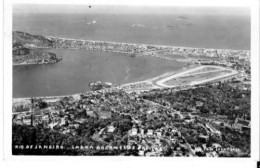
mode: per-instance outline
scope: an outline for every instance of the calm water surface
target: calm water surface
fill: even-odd
[[[250,49],[250,16],[226,15],[210,15],[206,14],[192,15],[185,14],[183,18],[182,15],[176,14],[163,15],[157,14],[158,15],[149,14],[151,15],[103,14],[36,14],[26,13],[28,14],[14,14],[13,21],[13,29],[15,30],[27,32],[33,34],[48,35],[52,36],[69,38],[93,40],[138,43],[150,44],[167,45],[193,47],[229,49]],[[94,24],[90,23],[95,20]]]
[[[148,14],[141,14],[142,9],[140,8],[139,14],[121,14],[117,12],[118,8],[111,12],[106,11],[105,14],[92,12],[88,13],[77,13],[77,11],[70,13],[46,13],[45,10],[50,8],[39,6],[35,7],[35,12],[29,12],[31,8],[25,9],[22,6],[23,12],[14,7],[13,22],[13,30],[22,31],[33,34],[46,35],[69,38],[108,41],[139,43],[181,46],[211,48],[250,50],[250,14],[245,15],[241,15],[239,11],[233,14],[226,14],[217,8],[207,9],[208,12],[202,12],[206,9],[196,8],[192,8],[195,13],[189,12],[191,9],[186,9],[172,8],[167,14],[159,11]],[[116,53],[76,50],[50,50],[65,57],[62,61],[56,64],[46,65],[13,66],[13,97],[43,96],[71,94],[86,91],[90,82],[99,80],[103,81],[107,81],[117,84],[142,80],[159,75],[163,73],[181,68],[185,64],[174,61],[165,60],[158,58],[132,58]],[[42,10],[40,13],[37,9]],[[84,8],[84,11],[89,10]]]
[[[79,50],[46,50],[63,56],[63,60],[55,64],[41,65],[31,65],[13,66],[13,97],[47,96],[56,95],[73,94],[83,92],[89,89],[88,84],[94,81],[104,81],[111,82],[114,84],[119,84],[143,80],[149,78],[171,71],[176,70],[185,66],[185,63],[175,61],[171,61],[159,58],[149,57],[137,57],[133,58],[123,54],[117,53],[93,51]]]

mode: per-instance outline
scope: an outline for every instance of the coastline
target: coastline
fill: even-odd
[[[132,45],[141,45],[157,47],[162,47],[166,48],[170,47],[173,48],[188,49],[192,49],[190,50],[197,49],[210,50],[214,50],[231,51],[236,51],[234,52],[243,51],[249,52],[252,50],[246,50],[230,49],[213,48],[207,48],[199,47],[201,48],[191,47],[180,46],[164,45],[149,44],[137,43],[129,43],[121,42],[107,41],[91,40],[78,39],[68,38],[53,36],[43,36],[46,38],[50,40],[51,39],[69,40],[76,41],[86,42],[99,43],[104,43],[115,44]],[[80,49],[78,48],[73,48],[76,49]]]
[[[56,62],[44,62],[30,63],[12,63],[13,66],[17,66],[28,65],[37,65],[50,64],[56,63],[60,61],[61,60],[63,59],[61,58],[58,59],[54,61]]]
[[[153,87],[149,89],[161,88],[153,81],[157,81],[162,79],[160,78],[166,78],[173,75],[194,67],[199,66],[195,64],[188,65],[189,62],[193,62],[195,59],[188,56],[185,52],[185,50],[189,49],[193,50],[197,49],[198,50],[217,50],[229,52],[240,52],[242,51],[251,53],[250,52],[249,50],[241,50],[219,49],[213,49],[201,48],[183,47],[159,45],[146,44],[126,43],[122,42],[122,43],[118,42],[104,41],[84,40],[65,38],[49,36],[43,36],[46,38],[50,40],[56,39],[57,40],[69,40],[83,42],[87,46],[84,42],[95,43],[101,43],[97,45],[102,45],[102,43],[109,44],[118,45],[131,45],[135,47],[142,46],[148,46],[157,47],[157,49],[153,50],[145,49],[148,51],[138,52],[136,53],[136,57],[143,56],[147,56],[156,57],[169,60],[175,60],[179,62],[183,62],[187,63],[184,67],[178,70],[174,71],[167,72],[157,76],[147,79],[144,80],[127,83],[114,86],[113,88],[123,88],[131,85],[143,83],[148,83],[153,85]],[[106,50],[105,51],[102,47],[98,49],[99,48],[92,48],[90,49],[86,48],[82,48],[85,46],[75,47],[43,47],[35,46],[31,48],[48,49],[66,49],[71,50],[69,49],[82,50],[90,50],[104,52],[111,52],[127,54],[131,54],[133,52],[127,52],[110,49]],[[176,58],[176,59],[158,54],[158,56],[156,52],[161,51],[168,51],[169,48],[173,49],[175,48],[182,49],[180,52],[184,55],[173,54],[173,56],[182,56],[185,58]],[[52,99],[59,98],[76,95],[83,94],[85,93],[77,93],[75,94],[70,95],[48,96],[42,96],[34,97],[35,98]],[[23,63],[21,64],[13,63],[13,66],[30,65],[35,65],[50,64],[52,63],[48,63],[44,62],[46,63]],[[21,99],[24,100],[32,98],[32,97],[24,97],[22,98],[13,98],[13,101]],[[142,88],[135,88],[138,90],[142,90]],[[209,58],[212,56],[208,56]],[[55,42],[58,43],[58,41]]]
[[[51,96],[43,96],[29,97],[14,98],[12,100],[13,102],[21,100],[30,100],[32,98],[41,99],[39,98],[46,99],[57,99],[71,96],[83,94],[84,93],[76,93],[74,94],[69,95],[65,95]]]
[[[119,6],[120,10],[113,11],[112,6],[90,4],[52,5],[47,4],[39,5],[30,5],[17,4],[13,9],[13,28],[11,37],[12,47],[11,91],[12,103],[5,111],[8,115],[5,120],[11,128],[6,137],[11,138],[10,152],[12,156],[81,156],[104,156],[137,157],[208,158],[212,157],[223,158],[251,158],[252,154],[253,138],[252,133],[253,128],[252,101],[254,93],[252,84],[254,71],[252,66],[254,53],[251,47],[250,27],[252,20],[252,8],[216,7],[203,6],[196,9],[191,6],[163,7],[161,11],[157,5],[149,9],[142,5],[130,7]]]
[[[157,80],[165,76],[172,75],[188,69],[196,67],[198,65],[193,65],[189,66],[186,66],[177,70],[164,73],[154,77],[139,81],[132,82],[119,85],[113,86],[112,85],[112,89],[115,88],[122,88],[129,85],[142,83],[145,82],[150,82],[154,80]],[[52,95],[48,96],[38,96],[26,97],[12,98],[13,102],[15,101],[24,100],[31,100],[29,99],[34,98],[51,99],[56,99],[60,98],[67,97],[75,95],[78,95],[86,93],[87,92],[80,92],[82,93],[78,93],[66,95],[58,95],[54,96],[56,95],[50,96]],[[91,92],[90,90],[89,92]]]
[[[48,64],[52,64],[50,63],[23,63],[17,64],[19,63],[13,63],[13,66],[17,66],[30,65],[39,65]]]
[[[171,88],[178,87],[180,86],[172,86],[162,87],[166,84],[160,85],[157,83],[164,83],[160,81],[164,81],[169,79],[174,77],[172,76],[178,76],[189,71],[192,71],[202,67],[204,67],[196,64],[191,64],[193,65],[186,66],[174,71],[167,72],[151,78],[139,81],[132,82],[118,85],[112,86],[111,89],[123,89],[127,92],[130,92],[135,91],[140,92],[153,89],[167,88]],[[94,91],[87,91],[87,92],[83,92],[65,95],[41,96],[24,97],[18,98],[14,98],[12,99],[13,103],[21,101],[30,100],[31,98],[42,99],[46,100],[46,101],[50,100],[59,99],[66,97],[75,96],[79,96],[80,94],[84,94],[88,92],[92,92]],[[143,83],[150,84],[153,86],[150,88],[145,88],[147,89],[142,88],[128,89],[126,88],[132,85],[145,84]],[[224,77],[218,77],[222,80],[227,79],[236,75],[240,73],[236,72],[236,74],[228,75]],[[210,81],[205,81],[207,82],[203,82],[200,84],[204,84]],[[192,86],[195,84],[191,83],[190,86]],[[213,80],[211,81],[214,81],[219,80],[217,79]],[[231,69],[229,70],[236,71],[232,69]],[[228,69],[230,68],[226,68],[224,69]],[[225,68],[220,68],[223,69]],[[183,85],[186,86],[188,85]]]

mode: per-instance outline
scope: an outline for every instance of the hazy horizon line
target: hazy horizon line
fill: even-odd
[[[213,6],[207,7],[203,6],[199,7],[195,6],[158,6],[160,7],[152,6],[140,6],[106,5],[79,5],[77,4],[73,5],[61,4],[63,5],[55,4],[13,4],[13,14],[20,13],[51,13],[56,14],[60,13],[69,14],[73,13],[84,14],[188,14],[197,15],[201,14],[216,15],[231,15],[246,16],[250,16],[250,7],[218,7],[220,6],[212,7]]]

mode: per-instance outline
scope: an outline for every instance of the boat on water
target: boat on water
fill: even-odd
[[[91,21],[87,23],[89,25],[94,24],[98,21],[94,20],[92,21]]]

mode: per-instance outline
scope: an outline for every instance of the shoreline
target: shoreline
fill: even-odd
[[[49,64],[53,64],[51,63],[22,63],[20,64],[14,63],[11,65],[16,66],[29,65],[40,65]]]
[[[185,54],[185,49],[197,50],[201,50],[209,51],[213,50],[217,51],[236,52],[249,52],[245,54],[247,54],[251,52],[250,50],[242,50],[220,49],[204,48],[182,47],[165,45],[143,44],[131,43],[117,42],[105,41],[85,40],[75,39],[58,37],[48,36],[43,36],[47,39],[52,40],[66,40],[84,42],[97,43],[101,43],[100,46],[103,43],[117,45],[131,45],[135,47],[142,46],[144,46],[149,47],[147,46],[156,47],[161,49],[159,50],[169,49],[173,49],[177,48],[180,49],[184,49],[181,51],[177,51],[184,55]],[[155,84],[154,83],[155,80],[157,84],[158,80],[165,80],[162,78],[168,78],[173,75],[176,74],[181,73],[186,70],[196,67],[198,67],[194,64],[191,65],[186,65],[178,70],[172,71],[170,71],[154,77],[139,81],[131,82],[123,84],[116,85],[111,88],[119,88],[123,89],[128,86],[136,84],[144,83],[148,83],[153,85],[152,89],[157,88],[155,87],[161,88]],[[36,46],[31,48],[48,49],[66,49],[71,50],[69,49],[82,50],[88,50],[104,52],[113,52],[127,54],[131,54],[133,52],[127,52],[115,50],[113,51],[113,49],[109,50],[97,49],[95,48],[91,49],[79,47],[40,47]],[[174,60],[178,62],[183,62],[187,63],[191,62],[195,59],[193,58],[187,58],[186,56],[182,56],[185,58],[176,58],[176,59],[165,56],[153,55],[148,55],[143,53],[148,52],[157,52],[156,50],[152,50],[146,49],[147,51],[140,52],[136,53],[138,57],[140,56],[144,56],[157,57],[163,59]],[[86,92],[72,94],[68,95],[50,96],[35,96],[34,98],[52,99],[71,96],[76,95],[83,94]],[[13,66],[29,65],[33,65],[52,64],[50,63],[34,63],[14,64],[13,62]],[[13,101],[21,99],[22,100],[31,99],[33,96],[29,97],[13,98]],[[137,90],[143,90],[139,88],[138,88]]]
[[[161,85],[159,84],[164,82],[161,82],[170,79],[168,78],[173,78],[173,76],[179,76],[190,71],[191,71],[202,68],[204,66],[197,65],[195,64],[193,65],[183,67],[178,70],[168,72],[158,75],[154,77],[139,81],[132,82],[124,84],[112,86],[111,89],[122,89],[126,91],[127,92],[138,91],[136,92],[147,90],[165,88],[169,88],[180,87],[178,86],[166,86],[165,84]],[[38,96],[26,97],[16,98],[12,98],[13,103],[16,102],[22,101],[29,100],[32,98],[36,98],[37,99],[39,98],[47,100],[58,99],[66,97],[75,96],[79,96],[80,94],[84,94],[88,92],[94,92],[92,91],[88,91],[84,92],[76,93],[72,94],[47,96]],[[141,84],[144,83],[152,84],[152,88],[145,88],[147,89],[142,88],[132,89],[127,89],[123,87],[127,87],[132,85]],[[210,82],[232,77],[240,73],[236,71],[236,72],[234,75],[235,70],[231,69],[229,69],[233,71],[233,74],[231,75],[227,75],[220,77],[218,75],[217,79],[215,79],[216,77],[212,80],[204,82],[200,82],[198,83],[204,84]],[[192,81],[189,85],[191,86],[194,85]],[[223,69],[223,67],[219,67],[222,69]],[[220,66],[215,66],[218,67]],[[228,69],[230,68],[225,68]],[[188,85],[183,85],[186,86]]]
[[[178,73],[188,69],[196,67],[196,65],[192,65],[190,66],[186,66],[174,71],[170,71],[156,76],[154,77],[143,80],[137,81],[132,82],[118,85],[110,87],[113,88],[121,88],[132,84],[136,84],[146,82],[150,82],[154,80],[158,80],[158,79],[163,77],[166,76]],[[83,94],[87,92],[79,92],[81,93],[69,94],[62,95],[44,96],[38,96],[26,97],[12,98],[13,101],[20,100],[18,99],[25,100],[33,98],[37,98],[50,99],[54,99],[58,98],[67,97],[75,95]]]
[[[166,45],[149,44],[139,43],[129,43],[121,42],[109,41],[93,40],[78,39],[68,38],[54,36],[50,36],[44,35],[44,37],[50,40],[50,39],[54,39],[69,40],[85,42],[103,43],[117,44],[132,45],[143,45],[147,46],[162,47],[166,48],[169,47],[175,48],[188,49],[197,49],[210,50],[214,50],[231,51],[237,51],[235,52],[242,51],[251,52],[251,50],[235,49],[227,49],[215,48],[211,48],[195,47],[188,47],[182,46]],[[76,49],[80,49],[78,48],[73,48]]]
[[[36,99],[40,98],[45,99],[55,99],[67,97],[77,95],[82,94],[84,93],[77,93],[69,95],[64,95],[50,96],[36,96],[28,97],[14,98],[12,99],[13,103],[14,101],[25,100],[30,100],[32,98],[36,98]]]

